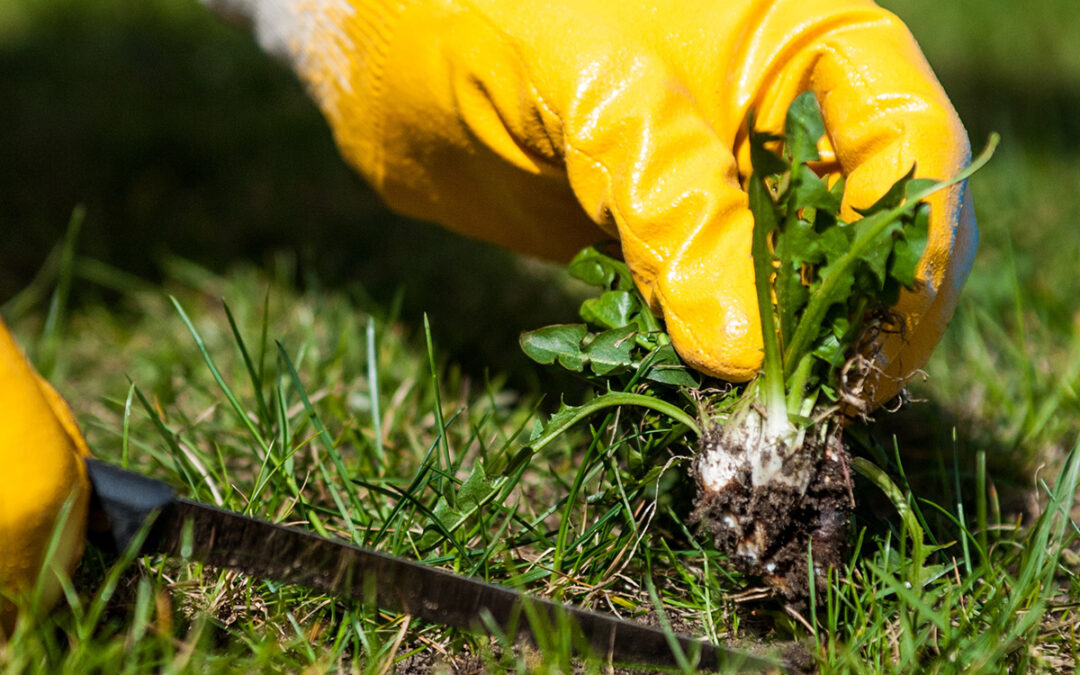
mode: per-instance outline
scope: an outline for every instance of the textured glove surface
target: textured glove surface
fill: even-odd
[[[290,59],[329,119],[342,152],[395,209],[516,250],[553,259],[565,259],[588,242],[616,237],[640,289],[664,318],[679,354],[698,370],[738,382],[753,377],[763,358],[750,254],[751,218],[741,184],[750,171],[745,125],[751,108],[763,129],[780,132],[789,101],[804,90],[815,91],[827,128],[827,167],[848,177],[843,215],[852,220],[855,207],[868,207],[914,164],[919,177],[948,178],[970,157],[967,133],[904,24],[868,0],[740,0],[627,2],[623,0],[571,0],[537,3],[502,0],[207,0],[213,5],[251,16],[262,45]],[[899,389],[900,381],[925,362],[944,329],[972,260],[977,232],[965,185],[933,197],[930,242],[918,271],[919,288],[899,301],[905,330],[887,340],[880,359],[890,374],[874,396],[879,403]]]
[[[0,477],[0,592],[17,595],[33,592],[40,573],[44,573],[42,606],[51,606],[60,595],[60,587],[53,572],[41,570],[45,554],[64,506],[70,501],[70,508],[59,535],[58,546],[51,560],[57,568],[70,572],[81,554],[85,539],[89,486],[82,457],[88,455],[86,445],[66,404],[56,391],[33,370],[15,343],[6,326],[0,321]],[[14,618],[14,606],[7,600],[0,597],[0,633],[10,632]]]

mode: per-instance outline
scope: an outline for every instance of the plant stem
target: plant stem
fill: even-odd
[[[674,405],[660,399],[640,394],[630,393],[608,393],[594,399],[576,409],[575,414],[554,428],[545,429],[544,434],[527,444],[535,451],[539,451],[573,425],[592,414],[606,408],[625,405],[634,405],[648,408],[664,414],[685,426],[700,437],[702,433],[701,428],[693,417]]]
[[[774,437],[788,425],[784,386],[784,369],[774,313],[771,278],[773,274],[773,257],[768,245],[768,239],[772,231],[778,227],[776,208],[762,177],[755,174],[750,181],[749,192],[750,207],[754,214],[754,224],[752,240],[752,255],[754,262],[755,282],[764,349],[761,391],[767,412],[767,430]]]

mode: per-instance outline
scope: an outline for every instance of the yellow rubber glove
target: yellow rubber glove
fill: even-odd
[[[82,552],[85,539],[89,489],[83,457],[90,454],[67,405],[55,390],[34,371],[18,348],[4,324],[0,320],[0,592],[15,595],[30,593],[35,587],[39,574],[45,574],[42,602],[45,607],[51,606],[59,596],[61,590],[55,575],[49,571],[42,572],[42,563],[61,512],[70,497],[71,505],[51,563],[70,573]],[[0,636],[10,633],[15,619],[14,605],[0,597]]]
[[[828,131],[827,155],[848,180],[843,215],[854,219],[854,207],[868,207],[915,164],[918,177],[949,178],[968,161],[969,143],[961,123],[904,24],[868,0],[560,0],[539,3],[508,0],[205,0],[224,13],[249,19],[264,47],[289,59],[326,114],[343,154],[397,210],[522,252],[558,260],[599,239],[617,237],[638,287],[664,319],[679,355],[704,373],[736,381],[751,379],[763,361],[750,253],[752,221],[741,184],[750,171],[745,119],[753,108],[760,127],[779,133],[790,101],[805,89],[816,93]],[[899,300],[905,329],[887,341],[878,364],[890,372],[872,396],[876,404],[892,396],[929,355],[943,332],[973,258],[977,232],[965,185],[933,197],[929,246],[918,270],[919,289]]]

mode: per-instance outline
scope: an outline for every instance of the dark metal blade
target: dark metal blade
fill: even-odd
[[[699,669],[777,670],[779,662],[662,631],[607,615],[558,604],[507,588],[407,560],[175,497],[169,487],[159,482],[92,460],[87,460],[100,514],[105,514],[112,544],[123,550],[146,519],[156,516],[139,553],[176,555],[259,577],[303,586],[337,596],[360,600],[389,610],[407,613],[430,622],[472,630],[488,630],[481,617],[512,637],[525,637],[536,643],[534,630],[569,620],[593,653],[617,662],[669,666],[677,665],[672,640],[692,661],[697,656]]]

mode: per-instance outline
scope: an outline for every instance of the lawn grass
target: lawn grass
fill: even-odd
[[[909,672],[913,669],[1056,670],[1074,660],[1071,522],[1067,516],[1078,478],[1075,459],[1043,488],[1044,516],[1023,525],[1002,507],[982,452],[971,467],[938,459],[944,492],[913,492],[904,481],[902,448],[871,446],[862,452],[894,477],[867,465],[857,491],[872,503],[858,518],[851,565],[837,572],[821,607],[797,609],[763,599],[763,588],[726,570],[723,559],[687,525],[692,492],[686,475],[691,439],[669,434],[670,420],[626,408],[546,444],[521,471],[512,461],[536,419],[538,400],[493,380],[479,381],[439,358],[427,331],[415,331],[340,291],[297,292],[284,262],[274,278],[247,266],[222,277],[178,260],[165,287],[128,293],[119,307],[86,307],[60,322],[54,373],[63,373],[92,447],[100,457],[165,479],[193,498],[278,522],[286,522],[579,604],[643,619],[655,615],[650,586],[677,627],[717,641],[804,642],[826,672]],[[416,623],[306,591],[171,560],[146,559],[122,566],[91,550],[73,583],[71,604],[22,629],[1,652],[5,668],[81,672],[103,668],[183,670],[351,670],[377,673],[389,665],[427,667],[430,660],[531,672],[563,672],[569,668],[569,633],[555,630],[543,651],[522,655],[477,636]],[[47,324],[34,312],[15,323],[18,335],[29,345]]]
[[[72,318],[67,331],[83,336],[77,349],[61,349],[55,366],[73,382],[112,382],[116,396],[99,401],[85,432],[100,457],[165,478],[194,498],[275,521],[307,523],[314,530],[469,574],[523,586],[539,593],[632,615],[650,613],[649,584],[679,600],[666,613],[696,627],[698,607],[713,604],[708,631],[718,639],[730,632],[732,604],[711,583],[682,598],[684,579],[701,587],[701,568],[722,568],[713,554],[704,554],[685,524],[685,445],[659,427],[646,438],[633,430],[642,421],[630,413],[621,416],[621,433],[598,423],[595,432],[570,433],[538,450],[525,468],[514,458],[532,427],[539,401],[506,389],[499,380],[474,381],[452,366],[438,365],[428,334],[405,334],[392,317],[365,311],[339,291],[298,294],[287,285],[245,269],[220,279],[187,263],[175,272],[196,285],[173,282],[174,304],[158,289],[130,295],[129,318],[104,309]],[[241,624],[253,643],[286,638],[286,643],[270,652],[275,667],[302,668],[317,653],[317,665],[340,667],[358,659],[360,669],[377,671],[383,663],[363,641],[394,640],[400,619],[350,613],[362,611],[303,591],[217,573],[206,577],[198,566],[153,561],[143,574],[169,581],[171,613],[202,630],[198,617],[210,613],[214,630],[226,632],[228,649],[183,655],[201,668],[235,661],[246,640],[231,630]],[[409,633],[400,658],[419,648],[485,656],[486,641],[432,627]],[[346,632],[339,653],[305,642],[310,631],[324,624]],[[6,649],[16,665],[23,650],[33,654],[42,629],[17,635]],[[541,656],[562,668],[568,653],[562,635]],[[261,649],[241,657],[252,668],[263,668],[267,654]],[[122,602],[115,609],[120,627],[134,620]],[[63,670],[89,655],[64,654]],[[121,579],[135,585],[141,575],[128,571]],[[109,639],[109,628],[98,626],[91,634]],[[117,361],[84,358],[112,352]],[[132,653],[135,664],[145,664],[146,654]],[[237,298],[227,309],[216,297]],[[658,570],[643,582],[654,558]],[[660,547],[643,549],[658,534]],[[85,396],[71,389],[67,396],[78,401]]]
[[[662,416],[629,408],[591,418],[537,453],[520,471],[513,460],[538,420],[559,403],[585,401],[585,390],[528,364],[516,347],[516,333],[572,316],[580,290],[568,286],[557,269],[527,264],[384,214],[339,163],[318,118],[286,75],[188,1],[18,0],[0,7],[0,79],[18,104],[0,106],[0,145],[12,153],[0,172],[3,312],[36,362],[71,401],[97,455],[169,481],[188,496],[278,522],[291,523],[596,609],[657,621],[652,592],[677,628],[721,642],[802,642],[823,672],[1062,672],[1076,668],[1077,557],[1070,511],[1077,481],[1080,356],[1076,318],[1080,160],[1077,29],[1070,0],[1047,1],[1031,7],[1005,0],[896,0],[884,3],[908,19],[979,145],[990,130],[1002,131],[1005,144],[989,167],[973,179],[982,238],[978,260],[953,324],[914,391],[923,400],[857,434],[855,452],[886,471],[862,464],[850,565],[837,572],[821,606],[802,610],[765,599],[756,582],[734,575],[689,522],[693,485],[687,476],[692,440]],[[489,640],[288,587],[168,559],[117,564],[91,550],[74,578],[68,602],[0,647],[0,668],[9,671],[352,671],[376,673],[442,663],[494,670],[562,672],[570,668],[567,630],[555,630],[541,652],[515,651]],[[137,55],[165,69],[149,103],[142,75],[105,78]],[[43,264],[78,202],[88,204],[82,235]],[[205,234],[170,235],[172,249],[149,243],[159,230]],[[341,250],[379,250],[352,268]],[[298,244],[297,232],[311,231],[315,244]],[[408,290],[400,294],[401,269],[410,269]],[[258,264],[226,258],[237,249]],[[448,246],[460,264],[447,271]],[[206,94],[170,97],[166,89]],[[345,242],[332,238],[351,222]]]

